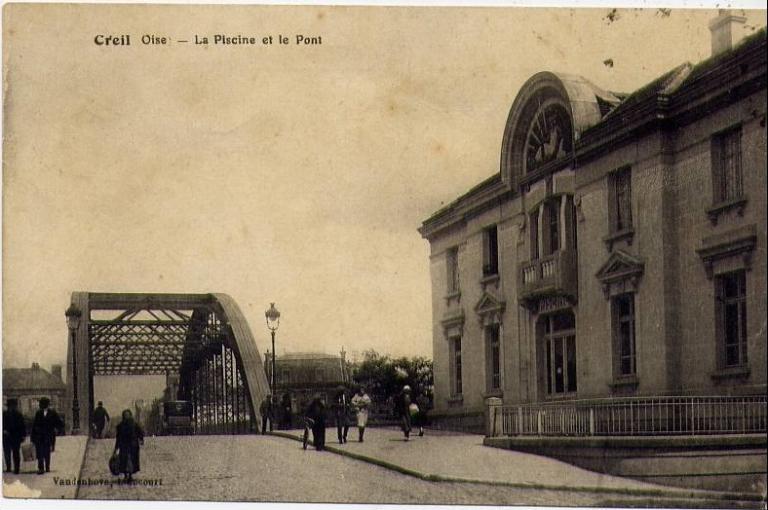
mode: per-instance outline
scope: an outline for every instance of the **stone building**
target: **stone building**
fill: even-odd
[[[504,405],[632,396],[766,394],[766,29],[734,42],[735,27],[744,20],[725,11],[711,23],[713,56],[697,64],[683,63],[635,92],[623,94],[603,89],[580,76],[540,72],[525,83],[512,104],[502,140],[500,170],[425,220],[419,232],[430,242],[435,392],[434,413],[446,419],[469,420],[484,413],[488,397],[500,397]]]
[[[51,402],[51,407],[57,410],[60,414],[65,415],[69,414],[65,408],[66,385],[62,379],[62,365],[54,364],[49,372],[40,367],[39,363],[33,362],[30,368],[3,368],[3,398],[4,402],[13,397],[18,400],[19,411],[27,417],[33,417],[38,408],[39,399],[47,396]]]
[[[343,349],[339,355],[335,355],[316,352],[300,352],[283,354],[275,359],[276,373],[275,387],[278,400],[288,394],[291,398],[293,414],[301,413],[307,404],[317,392],[321,395],[326,403],[330,403],[336,390],[340,385],[349,386],[351,379],[351,368],[346,358],[346,353]],[[272,366],[271,361],[272,353],[268,352],[265,355],[265,369],[268,381],[271,381]]]

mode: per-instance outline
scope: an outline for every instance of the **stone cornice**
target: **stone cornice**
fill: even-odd
[[[659,129],[675,129],[710,114],[713,108],[721,108],[766,87],[766,36],[764,32],[754,35],[756,39],[719,58],[717,62],[705,61],[693,68],[678,88],[653,94],[624,110],[621,115],[609,115],[602,122],[585,132],[584,136],[576,143],[575,150],[577,165],[616,149],[617,145],[631,141],[641,134]],[[708,65],[712,68],[700,73],[700,67],[705,69]]]
[[[429,239],[449,228],[454,226],[481,212],[497,205],[506,199],[511,197],[511,191],[508,185],[502,182],[499,174],[495,174],[484,181],[426,220],[418,230],[422,237]]]

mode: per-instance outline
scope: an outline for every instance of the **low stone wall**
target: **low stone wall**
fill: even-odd
[[[751,435],[628,437],[485,437],[484,445],[548,456],[591,470],[670,486],[766,494],[767,451],[768,441],[764,434]]]
[[[438,415],[428,415],[428,427],[432,429],[470,433],[485,434],[486,430],[486,415],[482,412],[477,412],[473,413],[452,414]]]

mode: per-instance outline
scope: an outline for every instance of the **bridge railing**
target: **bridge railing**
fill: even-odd
[[[751,396],[684,396],[632,397],[580,400],[518,405],[489,405],[489,436],[635,436],[766,433],[767,399],[766,395]]]

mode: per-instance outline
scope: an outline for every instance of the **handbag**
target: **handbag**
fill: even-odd
[[[111,454],[111,456],[108,463],[111,474],[115,476],[119,475],[119,457],[116,451]]]
[[[21,445],[21,449],[23,461],[27,462],[36,460],[36,451],[33,443],[25,443]]]

